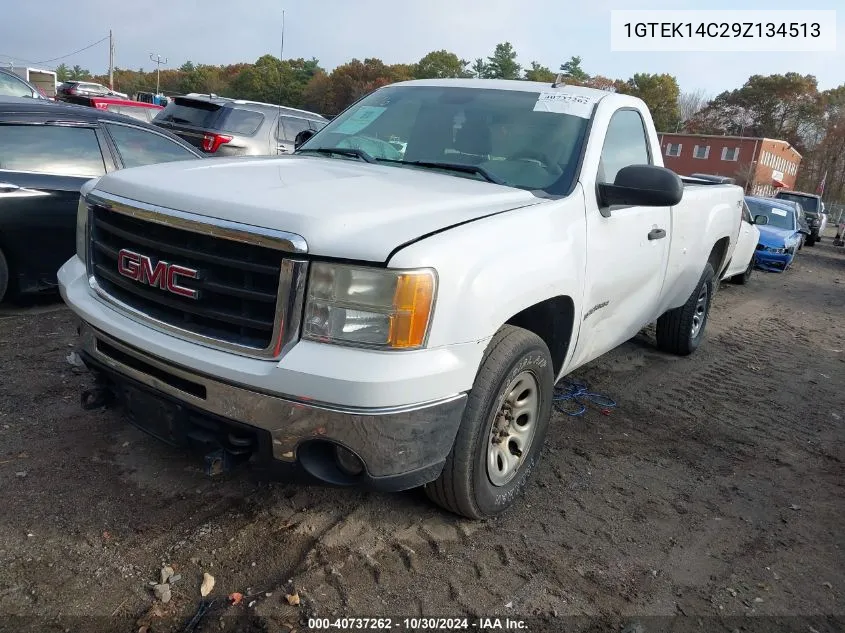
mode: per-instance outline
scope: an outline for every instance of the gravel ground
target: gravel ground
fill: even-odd
[[[472,618],[497,617],[523,623],[530,631],[795,631],[823,633],[845,630],[845,468],[845,252],[827,240],[800,253],[792,270],[780,275],[756,272],[748,286],[722,285],[716,297],[705,343],[693,357],[681,359],[656,352],[651,329],[576,373],[619,404],[608,416],[593,408],[581,417],[555,416],[542,463],[518,509],[490,522],[469,522],[437,511],[417,492],[389,495],[263,481],[248,468],[209,480],[197,460],[142,435],[113,411],[84,412],[78,394],[87,380],[65,361],[76,336],[70,312],[54,300],[0,310],[0,593],[0,631],[310,631],[307,617],[393,617],[395,630],[410,630],[401,617],[467,617],[469,630],[492,629]],[[166,563],[180,575],[167,605],[156,601],[150,586]],[[199,586],[206,571],[217,579],[207,601],[215,600],[193,628],[186,627],[201,605]],[[228,594],[244,593],[241,604],[228,606]],[[285,596],[295,594],[301,604],[291,605]]]

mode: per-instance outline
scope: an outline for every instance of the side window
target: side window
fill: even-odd
[[[105,125],[114,142],[126,168],[165,162],[194,159],[197,157],[179,144],[161,135],[125,125],[106,123]]]
[[[742,220],[748,223],[754,223],[749,209],[746,202],[743,200],[742,207]]]
[[[599,172],[598,176],[599,182],[613,183],[619,170],[626,166],[638,164],[651,164],[645,128],[640,114],[635,110],[619,110],[613,115],[609,124],[601,155]]]
[[[251,136],[255,134],[261,125],[264,119],[263,113],[245,109],[230,109],[224,121],[221,125],[222,131],[243,136]]]
[[[0,169],[26,171],[71,176],[95,177],[105,174],[104,161],[94,128],[47,125],[0,125]]]
[[[308,120],[300,118],[285,116],[280,116],[277,133],[277,139],[290,142],[293,142],[299,132],[310,129]]]
[[[0,73],[0,95],[18,97],[33,97],[33,92],[24,82],[20,81],[13,77],[4,73]]]

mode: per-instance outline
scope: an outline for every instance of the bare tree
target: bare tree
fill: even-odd
[[[697,113],[706,107],[709,102],[709,98],[706,92],[701,89],[690,92],[682,92],[678,98],[678,102],[680,113],[680,122],[683,123],[689,120]]]

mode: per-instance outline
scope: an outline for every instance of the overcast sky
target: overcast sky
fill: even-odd
[[[117,67],[151,69],[150,52],[167,57],[167,67],[176,68],[186,61],[213,64],[251,62],[267,52],[278,56],[283,8],[286,16],[285,57],[316,57],[328,70],[352,58],[378,57],[388,63],[414,62],[431,50],[448,49],[469,60],[490,55],[496,43],[507,40],[513,44],[524,67],[534,59],[555,70],[572,55],[582,56],[582,67],[589,73],[624,79],[637,72],[675,74],[683,91],[702,89],[711,95],[739,86],[752,74],[768,74],[792,71],[817,76],[821,90],[845,83],[845,7],[839,0],[811,0],[808,4],[777,0],[707,0],[577,0],[239,0],[144,0],[136,3],[119,0],[47,0],[19,2],[6,1],[0,26],[0,62],[48,62],[39,65],[78,64],[98,74],[108,70],[108,46],[105,42],[67,58],[55,60],[114,32]],[[839,9],[836,53],[611,53],[609,35],[610,9],[740,8],[747,9]]]

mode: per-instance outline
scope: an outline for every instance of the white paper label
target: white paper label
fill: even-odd
[[[592,113],[593,107],[596,102],[596,98],[559,92],[557,93],[540,93],[537,101],[533,110],[535,111],[550,112],[573,115],[583,118],[589,118]]]
[[[787,215],[787,211],[781,209],[773,208],[772,207],[771,212],[775,215],[777,215],[782,217],[786,217]]]

